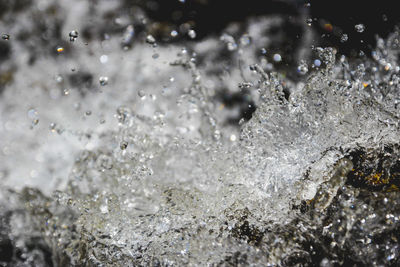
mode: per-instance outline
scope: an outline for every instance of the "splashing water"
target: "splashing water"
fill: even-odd
[[[176,45],[157,45],[152,34],[136,34],[137,22],[126,20],[120,32],[110,32],[107,38],[84,41],[83,37],[71,36],[68,29],[85,27],[74,23],[84,16],[100,17],[101,9],[92,14],[90,4],[74,0],[73,15],[62,25],[65,35],[53,46],[37,48],[39,55],[63,46],[61,55],[37,57],[32,66],[26,64],[32,51],[26,48],[28,44],[20,41],[14,43],[17,53],[7,60],[11,67],[1,65],[1,72],[11,72],[12,80],[1,91],[0,141],[1,213],[5,217],[0,236],[7,235],[25,255],[20,261],[44,266],[48,264],[45,253],[29,248],[36,238],[52,255],[51,261],[59,266],[214,265],[293,265],[298,263],[323,265],[355,263],[394,264],[398,261],[399,198],[398,189],[400,178],[399,145],[399,33],[395,32],[385,40],[379,39],[371,58],[351,59],[341,56],[332,48],[316,48],[297,65],[291,66],[296,76],[280,66],[286,54],[270,52],[270,44],[260,29],[270,29],[283,22],[277,17],[250,19],[246,31],[223,33],[220,38],[211,37],[187,44],[186,48]],[[220,102],[216,96],[223,87],[231,94],[243,94],[258,107],[249,120],[239,117],[239,123],[227,123],[232,113],[240,113],[240,108],[232,108]],[[30,23],[26,21],[9,29],[14,34]],[[187,34],[194,40],[197,34],[191,29]],[[73,47],[68,46],[67,37],[74,38]],[[30,128],[32,121],[40,119],[40,123]],[[152,58],[155,53],[160,56],[156,61]],[[107,53],[107,60],[99,61]],[[303,48],[310,47],[306,40]]]

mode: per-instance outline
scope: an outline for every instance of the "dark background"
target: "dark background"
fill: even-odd
[[[311,1],[295,0],[248,0],[244,1],[228,0],[186,0],[184,4],[178,0],[158,0],[154,1],[146,1],[141,3],[150,17],[154,20],[179,25],[188,21],[194,22],[198,40],[210,34],[218,34],[231,22],[244,22],[248,18],[254,16],[277,14],[289,17],[301,16],[303,13],[308,18],[314,19],[312,25],[322,37],[320,45],[328,45],[338,47],[341,53],[348,54],[361,49],[367,51],[375,44],[377,34],[382,37],[393,31],[394,27],[399,21],[397,2],[393,1],[375,1],[341,0],[328,1],[320,0]],[[354,26],[361,23],[365,25],[365,31],[361,33],[355,31]],[[340,39],[342,33],[346,33],[349,37],[348,41],[343,43]],[[328,23],[332,25],[332,31],[324,26]],[[127,0],[127,4],[133,2]]]

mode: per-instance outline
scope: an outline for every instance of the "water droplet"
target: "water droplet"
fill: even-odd
[[[274,54],[273,56],[273,60],[276,62],[280,62],[282,59],[281,55],[279,54]]]
[[[158,53],[154,53],[152,56],[153,59],[157,59],[159,56],[159,54]]]
[[[312,20],[313,22],[312,18],[308,18],[307,17],[306,22],[308,26],[312,26]]]
[[[220,38],[220,40],[224,42],[227,46],[227,48],[229,51],[233,51],[237,49],[237,45],[234,38],[230,35],[226,34],[223,34]]]
[[[134,25],[128,25],[124,32],[122,40],[122,44],[124,45],[124,49],[128,49],[132,42],[135,35]]]
[[[104,76],[102,76],[99,78],[99,82],[101,86],[104,86],[108,84],[108,77]]]
[[[340,39],[341,42],[343,43],[347,41],[348,41],[348,35],[347,34],[343,34]]]
[[[249,35],[248,34],[244,34],[240,39],[240,43],[242,46],[246,46],[250,44],[251,43],[251,39]]]
[[[366,27],[362,24],[359,24],[355,25],[355,30],[360,33],[364,32],[365,28]]]
[[[261,54],[266,55],[267,54],[267,50],[265,48],[261,48],[260,52],[261,50]]]
[[[189,30],[188,32],[188,36],[192,39],[196,38],[196,32],[193,30]]]
[[[138,96],[142,98],[145,97],[146,94],[144,90],[139,90],[138,92]]]
[[[64,50],[64,48],[62,47],[57,47],[57,51],[58,53],[62,53]]]
[[[86,117],[87,116],[89,116],[93,113],[89,110],[85,112]]]
[[[56,75],[55,79],[57,83],[62,83],[63,81],[63,77],[60,75]]]
[[[70,41],[73,42],[78,38],[78,32],[75,30],[74,30],[69,33]]]
[[[297,66],[297,70],[299,74],[304,75],[308,72],[308,66],[306,62],[305,61],[301,61],[298,67]]]
[[[56,130],[56,128],[57,124],[53,122],[54,123],[50,123],[49,129],[53,132],[57,131]]]
[[[70,92],[69,89],[65,88],[64,90],[63,88],[63,93],[65,96],[69,95]]]
[[[10,38],[10,35],[8,34],[4,34],[6,33],[2,34],[2,38],[3,40],[7,40],[7,42]]]
[[[28,110],[28,116],[30,119],[34,119],[37,118],[38,113],[37,112],[34,108],[32,108]]]
[[[177,37],[178,36],[178,32],[176,30],[172,30],[170,34],[172,38],[173,37]]]
[[[221,137],[221,132],[219,130],[215,130],[214,133],[214,135],[213,136],[215,140],[219,140]]]
[[[151,35],[147,35],[146,40],[146,42],[150,44],[154,44],[156,42],[155,38]]]
[[[128,142],[126,141],[122,141],[120,144],[120,148],[121,150],[125,150],[127,148],[128,144]]]
[[[227,45],[227,47],[229,51],[233,51],[236,50],[237,46],[236,43],[232,43],[230,41]]]

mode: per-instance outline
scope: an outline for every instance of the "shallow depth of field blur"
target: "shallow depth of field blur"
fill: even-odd
[[[400,266],[400,139],[399,135],[400,103],[400,40],[395,7],[389,3],[380,6],[364,3],[363,12],[352,11],[344,0],[326,4],[293,0],[267,1],[168,0],[164,1],[92,0],[0,0],[0,266]]]

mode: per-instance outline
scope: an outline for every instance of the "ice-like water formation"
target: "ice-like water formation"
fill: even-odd
[[[135,19],[121,15],[112,27],[100,19],[101,15],[121,9],[117,2],[101,1],[96,5],[79,1],[61,1],[57,4],[38,0],[38,8],[22,9],[19,24],[6,19],[0,25],[9,29],[10,38],[1,41],[13,50],[0,67],[0,138],[1,215],[0,240],[8,240],[17,250],[8,262],[39,266],[55,264],[59,266],[169,266],[238,265],[283,266],[299,264],[329,266],[346,263],[381,265],[398,263],[399,194],[400,169],[399,154],[399,33],[395,32],[385,40],[379,39],[371,58],[346,59],[331,48],[307,49],[313,32],[306,27],[302,45],[290,55],[282,53],[267,54],[274,41],[264,34],[284,21],[278,17],[250,19],[244,31],[232,24],[220,37],[209,37],[201,41],[165,45],[151,34],[142,10],[135,10]],[[240,93],[244,95],[246,105],[256,105],[257,109],[248,121],[242,117],[236,125],[230,124],[232,114],[241,112],[240,108],[230,109],[217,98],[224,89],[231,95]],[[299,58],[298,66],[283,67],[286,57]],[[42,23],[48,27],[46,33],[35,36],[35,28]],[[81,23],[86,15],[92,19],[90,26]],[[188,37],[195,40],[197,34],[190,29]],[[46,20],[34,21],[42,13]],[[147,30],[135,32],[140,26]]]

